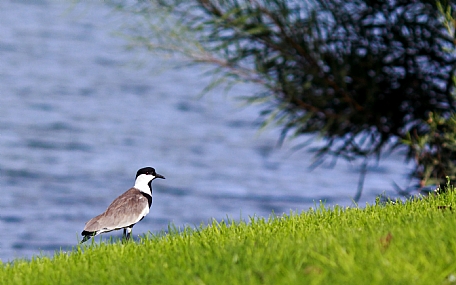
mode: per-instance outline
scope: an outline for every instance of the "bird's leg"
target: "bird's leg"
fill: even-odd
[[[131,236],[132,228],[130,227],[126,227],[128,228],[124,228],[123,237],[125,240],[129,240]]]
[[[127,240],[130,239],[132,230],[132,228],[127,228],[127,234],[126,238]]]

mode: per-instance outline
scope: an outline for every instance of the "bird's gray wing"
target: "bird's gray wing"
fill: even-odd
[[[148,198],[138,190],[134,188],[131,188],[113,201],[104,213],[95,217],[87,222],[85,226],[84,231],[97,233],[106,232],[126,227],[133,225],[142,219],[149,211],[149,205]]]

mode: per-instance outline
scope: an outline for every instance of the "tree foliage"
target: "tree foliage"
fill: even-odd
[[[420,186],[432,184],[440,185],[440,189],[446,189],[444,186],[446,178],[453,183],[456,182],[456,113],[449,116],[444,116],[430,112],[427,122],[423,123],[420,129],[415,128],[411,130],[403,141],[409,148],[409,156],[413,158],[416,163],[416,167],[412,175],[420,180]],[[438,7],[443,17],[442,21],[447,30],[449,36],[456,42],[455,32],[456,24],[456,12],[448,5],[438,3]],[[447,49],[448,53],[452,54],[456,53],[455,47]],[[456,76],[453,74],[453,80],[455,86],[456,84]]]
[[[456,180],[456,115],[446,118],[431,113],[426,123],[427,129],[426,133],[419,134],[416,132],[410,132],[404,141],[409,147],[417,166],[412,175],[420,180],[421,187],[428,185],[440,185],[443,190],[446,176],[454,183]]]
[[[274,122],[283,128],[283,135],[319,134],[326,142],[318,151],[319,158],[329,154],[351,159],[362,156],[379,155],[386,150],[402,144],[411,132],[421,135],[430,131],[426,122],[431,112],[447,118],[455,111],[456,103],[453,94],[453,76],[456,68],[455,37],[450,33],[441,11],[455,11],[450,0],[442,3],[440,12],[437,2],[422,0],[388,0],[380,1],[358,0],[310,0],[304,1],[260,0],[163,0],[159,1],[141,1],[127,8],[149,19],[147,29],[156,31],[148,34],[143,31],[137,33],[136,42],[154,50],[183,54],[194,61],[214,64],[216,73],[223,78],[258,83],[264,88],[247,99],[251,102],[263,102],[265,122]],[[174,20],[165,22],[150,17],[165,10],[172,15]],[[416,154],[412,144],[408,144],[408,152],[411,158]]]

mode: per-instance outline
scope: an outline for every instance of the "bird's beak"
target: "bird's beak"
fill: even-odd
[[[155,178],[159,178],[164,179],[166,178],[164,176],[157,173],[155,176]]]

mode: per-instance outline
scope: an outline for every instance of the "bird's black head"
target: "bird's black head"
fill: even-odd
[[[145,167],[143,168],[142,168],[137,171],[136,178],[140,175],[144,174],[147,175],[152,175],[156,177],[154,178],[160,178],[165,179],[165,177],[157,173],[156,172],[154,168],[150,167]]]

